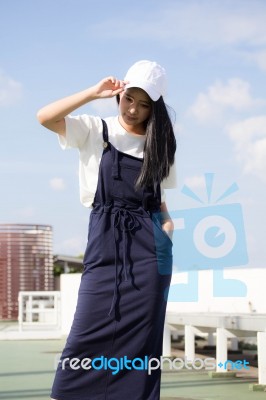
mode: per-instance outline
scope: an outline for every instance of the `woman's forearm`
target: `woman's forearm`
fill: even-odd
[[[64,135],[65,133],[65,122],[64,118],[73,111],[91,101],[100,98],[106,98],[115,96],[123,91],[125,85],[124,81],[116,79],[115,77],[110,76],[102,80],[95,85],[89,88],[77,93],[54,102],[40,109],[37,114],[37,118],[40,123],[47,128],[57,133]]]
[[[78,108],[95,99],[96,95],[94,87],[92,87],[85,90],[64,98],[47,105],[39,110],[37,114],[37,118],[40,123],[47,128],[60,134],[64,134],[65,129],[65,125],[64,118],[66,116]]]

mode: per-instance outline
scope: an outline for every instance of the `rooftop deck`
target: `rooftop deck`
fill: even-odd
[[[58,340],[24,340],[0,341],[0,353],[1,357],[0,368],[0,400],[19,400],[23,399],[44,400],[49,399],[50,388],[53,380],[55,359],[56,355],[60,353],[64,345],[65,339]],[[257,382],[257,369],[252,367],[248,371],[239,373],[236,378],[210,378],[207,371],[199,371],[182,369],[178,371],[163,369],[161,391],[161,400],[239,400],[255,400],[266,399],[266,393],[250,391],[248,385]],[[184,353],[178,352],[173,355],[182,358]]]

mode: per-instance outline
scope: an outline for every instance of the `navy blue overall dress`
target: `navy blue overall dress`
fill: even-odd
[[[153,370],[150,374],[147,369],[148,361],[152,358],[160,359],[162,352],[163,332],[168,288],[171,280],[172,264],[172,242],[166,233],[162,230],[160,218],[160,187],[136,190],[134,185],[144,160],[118,151],[108,140],[107,124],[103,120],[103,152],[99,171],[98,184],[90,217],[87,247],[84,257],[84,271],[82,275],[74,321],[58,366],[53,386],[51,397],[60,400],[160,400],[161,368]]]

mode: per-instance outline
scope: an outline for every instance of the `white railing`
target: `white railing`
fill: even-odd
[[[46,329],[53,330],[61,328],[61,297],[59,291],[20,291],[18,300],[19,306],[19,314],[18,318],[19,324],[19,331],[30,330]]]

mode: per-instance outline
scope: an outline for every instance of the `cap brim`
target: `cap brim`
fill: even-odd
[[[160,95],[153,87],[153,86],[143,82],[139,82],[135,81],[136,82],[131,82],[125,85],[125,89],[133,88],[134,87],[139,88],[145,91],[153,101],[157,101],[160,97]]]

